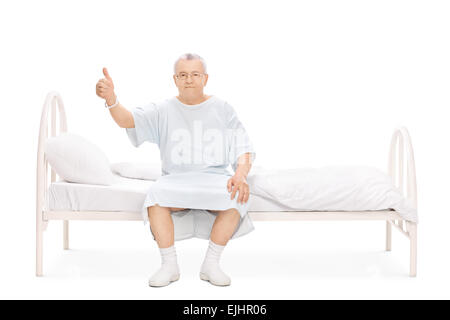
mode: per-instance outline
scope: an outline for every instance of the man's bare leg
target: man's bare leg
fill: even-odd
[[[151,232],[152,232],[158,244],[159,248],[165,248],[170,247],[174,245],[174,227],[172,218],[171,211],[180,211],[185,209],[183,208],[174,208],[162,207],[156,204],[156,205],[147,208],[150,225]]]
[[[210,236],[210,239],[207,252],[200,272],[200,279],[209,281],[212,284],[219,286],[226,286],[231,284],[231,279],[220,269],[219,262],[220,256],[228,241],[234,232],[240,220],[240,213],[235,209],[222,210],[224,211],[216,210],[209,210],[217,214]]]
[[[240,214],[235,208],[221,211],[217,210],[209,210],[212,212],[217,213],[217,215],[211,231],[210,238],[213,242],[219,245],[225,246],[233,234],[240,220]]]
[[[160,250],[162,263],[161,268],[149,279],[149,285],[157,287],[165,286],[179,279],[179,271],[174,243],[174,227],[171,215],[171,211],[185,210],[181,208],[174,208],[162,207],[158,205],[155,205],[147,208],[151,232],[154,236]]]

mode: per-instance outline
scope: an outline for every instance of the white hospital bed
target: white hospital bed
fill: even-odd
[[[59,133],[67,132],[67,121],[63,102],[60,95],[53,91],[47,95],[43,108],[41,117],[37,157],[36,218],[36,276],[43,276],[43,235],[50,220],[63,220],[63,249],[69,249],[69,220],[131,220],[142,221],[139,198],[146,192],[151,181],[142,181],[115,176],[117,183],[112,186],[99,186],[70,183],[56,180],[56,173],[52,168],[49,184],[49,167],[44,151],[45,142],[49,135],[48,117],[51,111],[51,136],[56,136],[57,110],[59,111]],[[273,203],[264,199],[252,195],[252,203],[249,209],[250,218],[254,221],[319,220],[386,220],[386,252],[391,250],[392,225],[410,240],[410,276],[416,276],[417,262],[417,223],[403,219],[395,210],[355,211],[287,211]],[[391,142],[388,161],[388,172],[396,188],[417,207],[417,195],[415,165],[412,145],[408,131],[403,126],[394,131]],[[96,199],[117,199],[120,194],[121,201],[114,205],[109,201],[104,201],[105,206],[99,205],[100,201],[90,202],[88,194],[92,194],[95,190]],[[60,204],[62,208],[71,208],[61,210],[57,209],[64,197],[57,196],[60,189],[64,195],[70,193],[71,203]],[[56,208],[50,211],[49,207]],[[53,197],[48,197],[51,192]],[[406,168],[405,178],[403,175]]]

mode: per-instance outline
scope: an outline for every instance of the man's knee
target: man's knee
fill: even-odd
[[[158,204],[153,204],[155,205],[149,206],[147,208],[147,212],[149,217],[152,211],[153,212],[158,212],[165,211],[167,210],[170,214],[170,208],[166,207],[159,206]]]
[[[163,210],[167,210],[170,214],[170,212],[174,212],[178,211],[187,210],[184,208],[180,208],[168,207],[164,207],[160,206],[157,204],[155,204],[155,205],[147,207],[147,213],[149,217],[150,215],[152,210],[151,209],[153,208]]]
[[[240,215],[238,210],[234,208],[229,208],[231,209],[221,210],[207,210],[213,213],[217,213],[218,214],[223,212],[223,213],[227,212],[228,213],[234,213],[232,214],[237,215],[241,216]]]
[[[179,211],[186,210],[186,208],[179,208],[169,207],[169,210],[172,211]]]

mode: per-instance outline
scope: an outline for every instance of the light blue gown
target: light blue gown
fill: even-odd
[[[227,183],[233,174],[228,170],[229,165],[236,171],[238,157],[245,153],[250,153],[253,162],[257,156],[247,133],[231,105],[216,96],[212,96],[203,102],[195,105],[186,105],[174,97],[157,104],[151,103],[143,107],[137,107],[131,110],[136,128],[127,128],[126,132],[132,144],[137,148],[145,141],[157,144],[159,148],[162,167],[162,176],[149,187],[142,209],[144,224],[148,221],[147,208],[156,204],[165,207],[187,208],[185,210],[172,212],[172,216],[176,241],[195,237],[208,240],[217,214],[207,210],[223,210],[234,208],[238,210],[241,217],[239,224],[231,239],[237,238],[254,230],[254,226],[247,212],[251,199],[242,205],[237,202],[239,191],[231,201],[231,193],[227,189]]]

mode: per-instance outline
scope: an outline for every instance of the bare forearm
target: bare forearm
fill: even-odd
[[[235,172],[235,175],[241,175],[239,176],[247,177],[252,165],[250,161],[250,153],[245,153],[240,156],[238,160],[238,165]]]
[[[247,202],[249,198],[250,194],[250,190],[247,181],[247,176],[250,170],[251,166],[251,153],[246,153],[239,156],[236,170],[234,175],[228,180],[227,187],[228,192],[231,192],[231,198],[232,200],[238,191],[239,195],[237,201],[237,202],[242,204]]]
[[[133,128],[135,127],[134,120],[132,113],[119,103],[117,106],[110,109],[110,113],[116,123],[122,128]]]
[[[122,128],[134,128],[135,126],[133,117],[130,111],[126,109],[123,105],[119,103],[118,105],[114,107],[109,109],[111,115],[116,123]],[[111,105],[115,103],[115,98],[114,101],[113,101],[106,99],[106,104]]]

